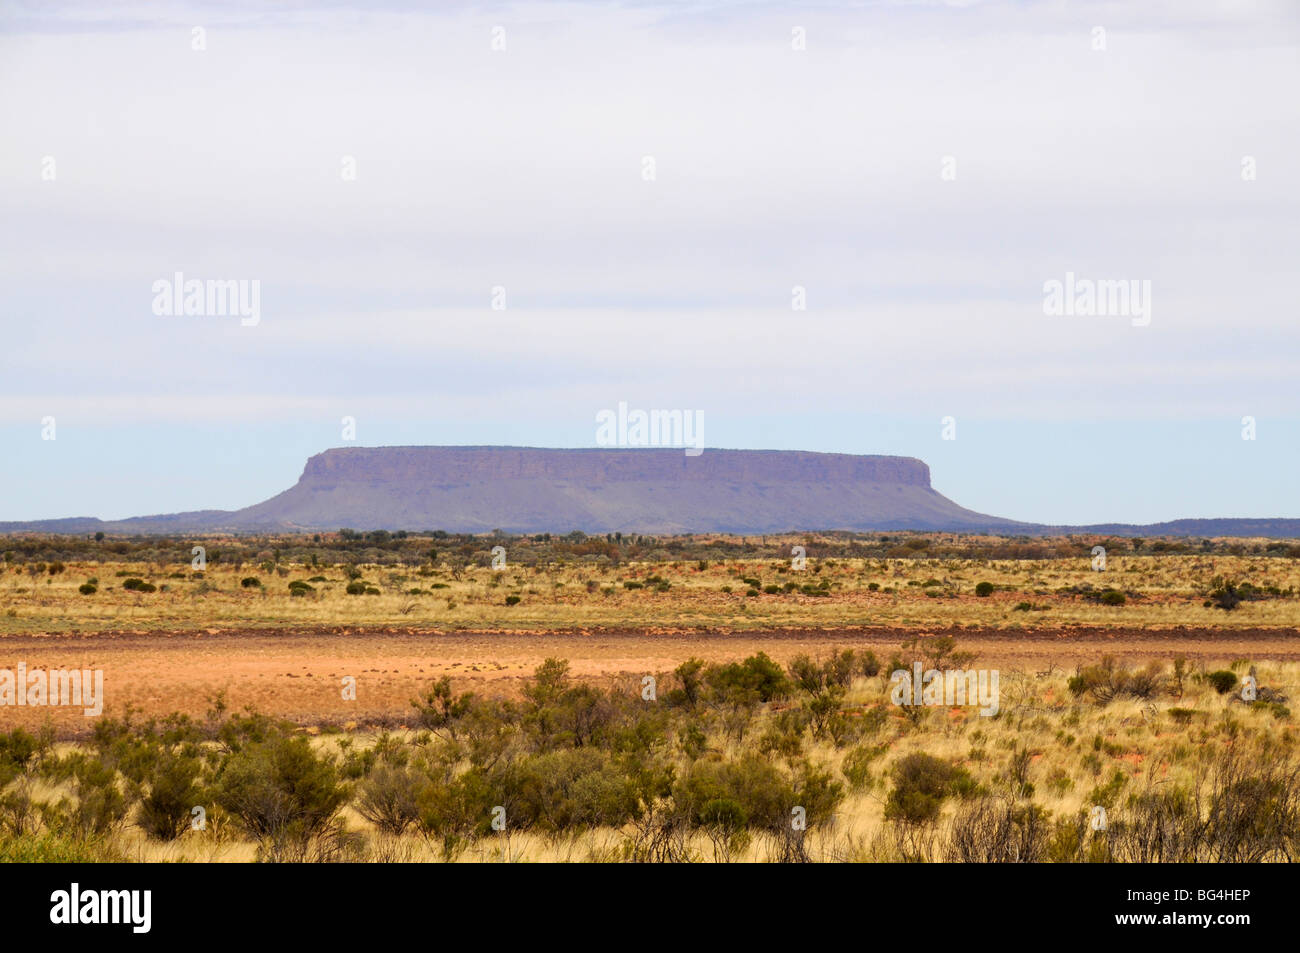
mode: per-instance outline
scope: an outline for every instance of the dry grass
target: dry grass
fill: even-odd
[[[1104,575],[1079,556],[1023,560],[880,558],[814,560],[795,572],[788,560],[660,561],[608,566],[568,562],[526,568],[355,566],[372,594],[348,595],[349,567],[281,563],[271,569],[213,565],[203,574],[161,563],[72,562],[58,575],[0,571],[0,643],[36,666],[104,668],[111,716],[129,705],[153,715],[184,711],[199,716],[214,691],[227,691],[228,700],[296,721],[322,752],[374,745],[373,724],[396,726],[395,736],[410,743],[411,697],[444,673],[462,690],[515,698],[530,673],[547,655],[573,658],[575,677],[606,687],[635,684],[647,672],[664,676],[689,656],[725,663],[762,650],[783,665],[801,651],[818,655],[835,645],[876,652],[882,664],[909,635],[956,632],[963,648],[981,653],[974,665],[1000,668],[1002,713],[987,719],[968,709],[929,708],[912,720],[889,703],[884,678],[857,678],[842,704],[851,714],[885,710],[883,722],[844,748],[804,735],[801,754],[848,784],[842,766],[854,747],[880,748],[867,782],[847,795],[829,822],[810,830],[804,845],[814,860],[887,860],[939,850],[900,840],[898,825],[883,816],[894,764],[921,751],[967,770],[983,791],[1008,803],[1039,806],[1058,822],[1079,818],[1120,773],[1114,817],[1122,823],[1125,799],[1135,792],[1198,788],[1219,760],[1233,754],[1263,765],[1300,754],[1292,715],[1280,706],[1250,706],[1191,677],[1182,695],[1099,704],[1072,696],[1067,676],[1110,650],[1132,664],[1186,655],[1193,674],[1256,664],[1259,683],[1294,699],[1300,688],[1300,562],[1293,558],[1218,553],[1201,555],[1112,555]],[[485,862],[623,860],[631,830],[606,828],[559,836],[516,830],[473,841],[449,857],[439,838],[382,836],[350,806],[341,814],[353,836],[341,854],[358,860]],[[110,837],[111,852],[139,860],[247,861],[258,848],[217,815],[207,831],[189,831],[173,844],[152,840],[129,822]],[[681,841],[682,856],[703,860],[771,861],[788,845],[766,834],[726,849],[698,830]],[[737,759],[779,718],[789,703],[761,707],[742,743],[708,721],[710,756]],[[1204,605],[1216,577],[1276,590],[1229,613]],[[928,837],[939,844],[963,804],[951,798]],[[1016,755],[1026,758],[1031,797],[1017,791],[1011,780]],[[1085,594],[1106,588],[1125,592],[1124,605],[1100,605]],[[357,676],[360,703],[339,699],[340,676]],[[0,710],[0,731],[22,724],[32,710]],[[38,800],[56,800],[68,792],[41,782],[31,791]],[[121,582],[136,576],[158,587],[152,594],[126,591]],[[289,583],[317,578],[309,595],[290,596]],[[80,725],[57,723],[64,738],[85,735],[86,723]],[[93,596],[77,591],[91,576],[99,580]],[[975,594],[981,581],[994,585],[991,596]]]
[[[917,751],[965,768],[988,795],[1041,807],[1057,820],[1085,816],[1117,773],[1123,780],[1110,811],[1112,822],[1125,818],[1125,798],[1139,791],[1189,789],[1204,782],[1215,760],[1230,752],[1258,759],[1296,756],[1298,736],[1289,713],[1243,703],[1235,693],[1220,695],[1198,675],[1233,663],[1244,675],[1244,664],[1227,659],[1193,667],[1180,697],[1166,692],[1149,700],[1117,701],[1104,706],[1073,698],[1063,675],[1012,671],[1002,672],[1002,713],[996,718],[979,717],[972,709],[937,708],[926,710],[914,725],[894,708],[880,728],[846,747],[808,740],[802,754],[846,782],[841,766],[855,746],[878,747],[883,753],[872,763],[869,779],[843,801],[830,822],[809,831],[805,843],[810,859],[834,861],[897,860],[901,855],[898,825],[885,820],[884,807],[895,763]],[[374,861],[569,862],[623,860],[630,830],[606,828],[554,836],[516,830],[475,840],[449,857],[436,837],[382,835],[350,807],[342,813],[348,829],[360,834],[348,858]],[[256,859],[256,845],[219,820],[206,831],[189,831],[173,843],[154,842],[130,824],[112,834],[111,847],[132,860],[150,861],[236,862]],[[704,832],[694,832],[682,842],[687,855],[694,860],[772,861],[780,854],[778,840],[760,833],[735,849],[722,851]],[[1260,662],[1256,670],[1259,684],[1294,698],[1300,690],[1300,664]],[[735,757],[749,750],[783,705],[761,709],[743,743],[712,734],[709,745],[716,756]],[[843,704],[851,711],[887,705],[888,691],[884,677],[856,679]],[[354,732],[313,736],[317,750],[340,756],[346,747],[358,751],[376,744],[375,733]],[[1011,763],[1020,750],[1028,753],[1027,779],[1033,794],[1017,793]],[[939,842],[962,802],[951,798],[929,835]],[[51,800],[68,792],[44,785],[34,793]],[[410,744],[415,735],[400,731],[391,737]]]
[[[765,628],[876,625],[910,628],[965,626],[1000,628],[1059,628],[1073,626],[1272,628],[1300,626],[1300,600],[1295,595],[1248,602],[1229,613],[1203,605],[1215,576],[1300,592],[1300,561],[1284,557],[1168,556],[1112,556],[1106,573],[1092,572],[1085,558],[1032,560],[898,559],[810,560],[807,571],[792,572],[788,560],[727,561],[699,570],[695,563],[634,563],[614,568],[576,565],[527,568],[405,569],[358,567],[377,595],[348,595],[344,569],[282,564],[271,572],[215,566],[200,574],[168,565],[112,562],[71,564],[58,576],[0,573],[0,634],[336,626],[422,626],[443,629],[571,630],[605,628],[756,630]],[[816,597],[800,592],[747,596],[746,576],[767,585],[829,585],[828,596]],[[1086,586],[1119,589],[1127,594],[1127,604],[1108,607],[1059,590]],[[123,590],[120,583],[134,575],[159,587],[147,595]],[[307,596],[291,597],[287,584],[324,576]],[[97,594],[81,595],[77,588],[90,577],[100,580]],[[985,599],[974,594],[978,582],[991,582],[997,590]],[[241,578],[257,576],[261,587],[241,588]],[[671,588],[661,592],[646,579],[664,578]]]

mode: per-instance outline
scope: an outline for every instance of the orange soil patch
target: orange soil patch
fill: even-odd
[[[735,660],[762,650],[782,664],[801,652],[817,657],[835,648],[873,649],[883,665],[911,633],[882,628],[782,630],[734,633],[685,631],[475,632],[387,627],[373,631],[351,627],[308,630],[215,631],[28,635],[0,637],[0,668],[57,669],[103,669],[106,715],[122,715],[128,705],[145,716],[182,712],[202,717],[215,693],[224,692],[231,709],[251,708],[304,723],[404,724],[411,716],[410,700],[433,680],[448,674],[457,689],[510,696],[547,656],[569,659],[573,676],[608,681],[666,673],[693,655],[710,662]],[[1140,630],[1088,629],[1011,631],[959,629],[933,633],[956,635],[960,650],[977,652],[976,665],[1035,672],[1053,666],[1070,670],[1107,653],[1136,661],[1177,656],[1218,661],[1235,657],[1288,661],[1300,660],[1300,633],[1295,630]],[[37,726],[49,717],[62,735],[81,734],[94,724],[78,709],[0,707],[0,729]],[[343,678],[356,679],[357,700],[343,700]]]

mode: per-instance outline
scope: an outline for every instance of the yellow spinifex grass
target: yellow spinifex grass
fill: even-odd
[[[613,567],[576,563],[538,567],[508,566],[503,570],[358,566],[363,581],[379,594],[348,595],[345,567],[280,564],[272,570],[211,564],[203,574],[173,565],[120,562],[72,562],[57,576],[13,570],[0,573],[0,635],[53,632],[293,626],[412,626],[448,629],[720,628],[742,630],[784,627],[836,628],[849,626],[1039,628],[1074,626],[1272,628],[1300,627],[1300,560],[1228,555],[1111,556],[1105,572],[1092,571],[1085,557],[1019,560],[945,559],[810,559],[806,570],[794,571],[789,560],[727,560],[699,569],[694,562],[642,562]],[[1232,613],[1203,605],[1215,577],[1291,591],[1291,595],[1244,602]],[[1059,590],[1087,586],[1125,591],[1127,604],[1108,607]],[[744,578],[758,579],[763,587],[795,584],[799,591],[752,595]],[[127,592],[120,584],[133,576],[159,587],[152,593]],[[287,584],[317,577],[312,593],[293,597]],[[978,582],[990,582],[996,590],[984,599],[974,594]],[[96,594],[82,595],[78,588],[90,578],[99,580]],[[803,594],[805,585],[819,588],[828,583],[825,597]],[[669,583],[666,592],[646,580],[654,576]],[[240,582],[252,576],[261,584],[247,589]]]
[[[1212,773],[1216,760],[1229,752],[1260,764],[1282,752],[1294,755],[1299,738],[1290,713],[1243,703],[1236,692],[1220,694],[1201,676],[1219,663],[1208,663],[1188,670],[1182,694],[1098,704],[1072,696],[1065,676],[1003,670],[1001,716],[984,718],[969,710],[941,707],[926,710],[914,724],[893,710],[878,730],[842,748],[826,740],[806,743],[800,756],[829,769],[839,782],[848,783],[841,767],[856,746],[881,749],[864,784],[849,793],[830,822],[809,831],[806,846],[812,859],[830,861],[897,860],[901,849],[896,825],[885,822],[885,804],[896,763],[918,751],[964,767],[986,794],[1040,807],[1056,821],[1085,816],[1095,807],[1099,790],[1121,776],[1111,818],[1123,818],[1125,797],[1147,791],[1192,790]],[[356,834],[353,859],[390,862],[577,862],[623,860],[631,829],[600,828],[551,836],[515,829],[479,838],[448,856],[436,835],[381,835],[350,806],[341,814],[348,829]],[[255,860],[257,846],[219,816],[205,831],[188,831],[172,843],[151,840],[129,822],[110,835],[109,847],[132,860],[149,861],[232,862]],[[764,862],[775,858],[779,847],[772,837],[757,834],[730,849],[698,831],[684,841],[690,858],[703,861]],[[707,747],[712,756],[734,758],[755,750],[759,736],[779,717],[778,707],[765,707],[742,741],[711,731]],[[1259,661],[1254,669],[1259,684],[1295,699],[1300,691],[1300,664]],[[373,747],[380,737],[367,731],[312,735],[316,750],[339,756]],[[850,707],[887,706],[890,689],[884,676],[855,679],[843,703]],[[1011,765],[1017,752],[1027,752],[1029,792],[1013,790]],[[950,799],[932,833],[941,836],[962,802]],[[45,802],[70,794],[67,789],[45,784],[32,793]],[[413,731],[390,734],[387,743],[416,741]],[[65,754],[76,746],[60,743],[58,751]]]

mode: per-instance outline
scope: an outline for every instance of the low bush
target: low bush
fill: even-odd
[[[965,769],[924,753],[914,753],[904,757],[895,764],[893,770],[894,784],[886,800],[885,817],[890,820],[897,820],[910,825],[932,824],[937,819],[944,800],[954,795],[968,796],[975,792],[975,784]]]
[[[1129,697],[1143,699],[1151,698],[1167,687],[1167,678],[1160,663],[1152,662],[1142,669],[1136,670],[1120,664],[1111,656],[1104,656],[1100,664],[1085,667],[1068,680],[1068,688],[1075,697],[1090,697],[1103,704],[1119,697]]]
[[[1219,694],[1225,694],[1232,691],[1238,685],[1238,676],[1233,671],[1220,670],[1205,675],[1205,681]]]

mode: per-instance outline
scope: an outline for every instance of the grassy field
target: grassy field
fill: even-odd
[[[1300,559],[1259,554],[1109,555],[1104,573],[1092,570],[1087,544],[1074,544],[1079,555],[1024,559],[926,558],[808,558],[804,569],[794,570],[791,558],[629,561],[616,565],[555,560],[528,566],[511,563],[507,547],[505,568],[433,562],[394,566],[356,562],[329,564],[269,559],[250,564],[213,563],[201,573],[184,564],[124,560],[108,554],[101,560],[11,563],[0,574],[0,634],[285,627],[422,625],[449,630],[626,628],[751,630],[778,627],[831,627],[881,625],[911,628],[937,627],[1200,626],[1258,628],[1300,626]],[[1252,587],[1232,612],[1207,603],[1225,581]],[[1107,589],[1121,594],[1113,605],[1099,600]],[[993,586],[988,596],[976,595],[980,582]],[[139,579],[145,591],[125,587]]]
[[[188,541],[0,539],[0,668],[103,670],[104,714],[90,718],[74,707],[0,707],[0,860],[875,861],[1281,861],[1300,857],[1300,750],[1290,701],[1300,687],[1300,552],[1262,540],[1108,541],[1105,572],[1091,568],[1092,539],[1025,541],[941,536],[635,540],[351,537]],[[996,713],[955,698],[919,706],[899,702],[891,672],[927,668],[998,674]],[[198,572],[188,563],[191,541],[220,556]],[[492,568],[492,545],[502,545],[506,566]],[[804,545],[806,565],[782,554]]]
[[[0,769],[7,784],[0,820],[0,859],[109,858],[200,861],[295,860],[565,861],[986,860],[998,861],[1293,860],[1300,854],[1300,753],[1291,712],[1279,701],[1300,686],[1300,664],[1261,664],[1254,668],[1260,699],[1248,704],[1238,694],[1249,663],[1223,661],[1228,677],[1209,666],[1094,669],[1087,688],[1058,673],[1007,673],[997,716],[984,717],[967,707],[904,708],[892,702],[890,680],[863,655],[838,653],[781,667],[763,664],[761,655],[731,666],[682,667],[648,701],[639,682],[604,689],[570,678],[560,662],[541,665],[516,704],[431,688],[419,702],[416,726],[400,732],[310,732],[216,709],[200,720],[103,721],[91,741],[57,744],[18,732],[0,739]],[[203,808],[203,829],[194,829],[194,807]],[[933,643],[915,650],[932,659]]]

